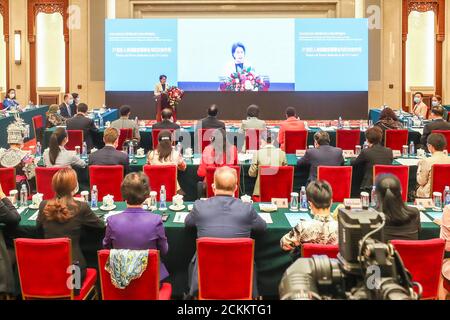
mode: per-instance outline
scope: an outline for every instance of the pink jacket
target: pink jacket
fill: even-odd
[[[444,239],[446,241],[445,250],[450,252],[450,207],[449,205],[444,208],[442,219],[442,223],[440,231],[440,238]]]

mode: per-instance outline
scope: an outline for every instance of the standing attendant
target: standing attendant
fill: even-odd
[[[74,99],[72,95],[73,94],[68,93],[64,95],[64,101],[59,107],[60,111],[60,115],[66,119],[72,118],[77,112],[76,108],[74,105]]]
[[[167,92],[170,86],[167,82],[167,76],[165,75],[160,75],[159,80],[159,81],[155,86],[154,95],[156,99],[156,118],[157,122],[161,122],[161,114],[162,110],[168,108],[172,109],[169,105],[168,99]],[[173,110],[174,114],[174,120],[176,117],[175,110]]]

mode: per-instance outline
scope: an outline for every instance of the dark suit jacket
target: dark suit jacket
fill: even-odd
[[[129,160],[127,154],[123,152],[117,150],[111,146],[105,146],[105,147],[97,151],[90,154],[89,159],[89,165],[120,165],[124,166],[124,170],[125,176],[129,171]]]
[[[342,166],[344,163],[343,153],[342,149],[334,147],[328,145],[324,145],[317,149],[310,149],[306,150],[305,156],[299,160],[298,159],[297,166],[310,165],[310,171],[309,175],[308,182],[317,180],[317,168],[320,166]]]
[[[86,142],[88,150],[90,151],[93,147],[93,137],[92,135],[98,132],[98,130],[95,125],[93,120],[84,116],[78,113],[75,117],[71,118],[66,121],[67,130],[83,130],[84,140]]]
[[[205,200],[199,200],[195,202],[192,210],[185,220],[185,226],[188,228],[196,227],[197,231],[197,238],[207,237],[220,238],[249,238],[252,231],[257,232],[261,232],[265,231],[267,226],[265,221],[259,216],[251,204],[244,203],[239,199],[227,196],[218,196]],[[195,296],[198,289],[197,262],[195,255],[191,262],[189,273],[190,295]],[[254,280],[254,292],[256,295],[256,283]]]
[[[76,110],[77,108],[75,104],[70,105],[71,114],[70,116],[67,110],[67,107],[65,103],[63,103],[59,106],[60,114],[61,116],[67,119],[75,116],[77,111]]]
[[[225,129],[225,123],[217,119],[217,117],[215,117],[209,116],[199,121],[201,122],[198,124],[204,129]]]
[[[174,123],[169,120],[162,120],[162,122],[155,123],[152,127],[152,129],[162,130],[163,129],[180,129],[180,127],[178,124]]]
[[[361,190],[370,190],[373,185],[373,165],[392,165],[393,159],[393,153],[391,149],[384,147],[378,144],[368,148],[362,150],[359,156],[351,161],[352,166],[364,166],[364,176],[361,185]]]
[[[450,123],[446,121],[443,119],[436,119],[429,123],[424,126],[423,133],[421,138],[421,142],[422,146],[426,148],[428,135],[429,136],[434,130],[450,130]]]

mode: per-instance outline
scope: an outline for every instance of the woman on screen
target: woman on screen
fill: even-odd
[[[251,65],[245,58],[246,54],[246,50],[245,46],[241,42],[237,42],[232,45],[231,51],[233,59],[233,61],[228,64],[227,67],[227,71],[226,76],[228,76],[233,73],[238,72],[242,72],[240,71],[250,68],[252,72],[253,71],[254,71],[253,67]]]

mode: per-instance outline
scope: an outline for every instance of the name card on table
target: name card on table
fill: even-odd
[[[271,203],[277,206],[277,208],[288,208],[288,199],[286,198],[272,198]]]
[[[352,209],[362,209],[362,206],[361,199],[355,198],[351,199],[344,199],[344,205],[346,208],[350,207]]]
[[[268,224],[273,224],[273,221],[270,213],[264,212],[260,212],[262,213],[258,213],[261,218]]]
[[[306,150],[296,150],[296,156],[299,157],[304,157],[304,156],[306,152]]]
[[[401,150],[393,150],[393,156],[394,158],[398,158],[402,156],[401,152],[399,151]]]
[[[432,199],[416,199],[415,201],[415,205],[418,206],[420,206],[426,209],[430,209],[434,208],[434,203]]]
[[[189,213],[190,212],[177,212],[173,221],[175,223],[184,223],[186,218]]]
[[[356,156],[354,151],[352,150],[343,150],[343,154],[344,158],[355,158]]]

